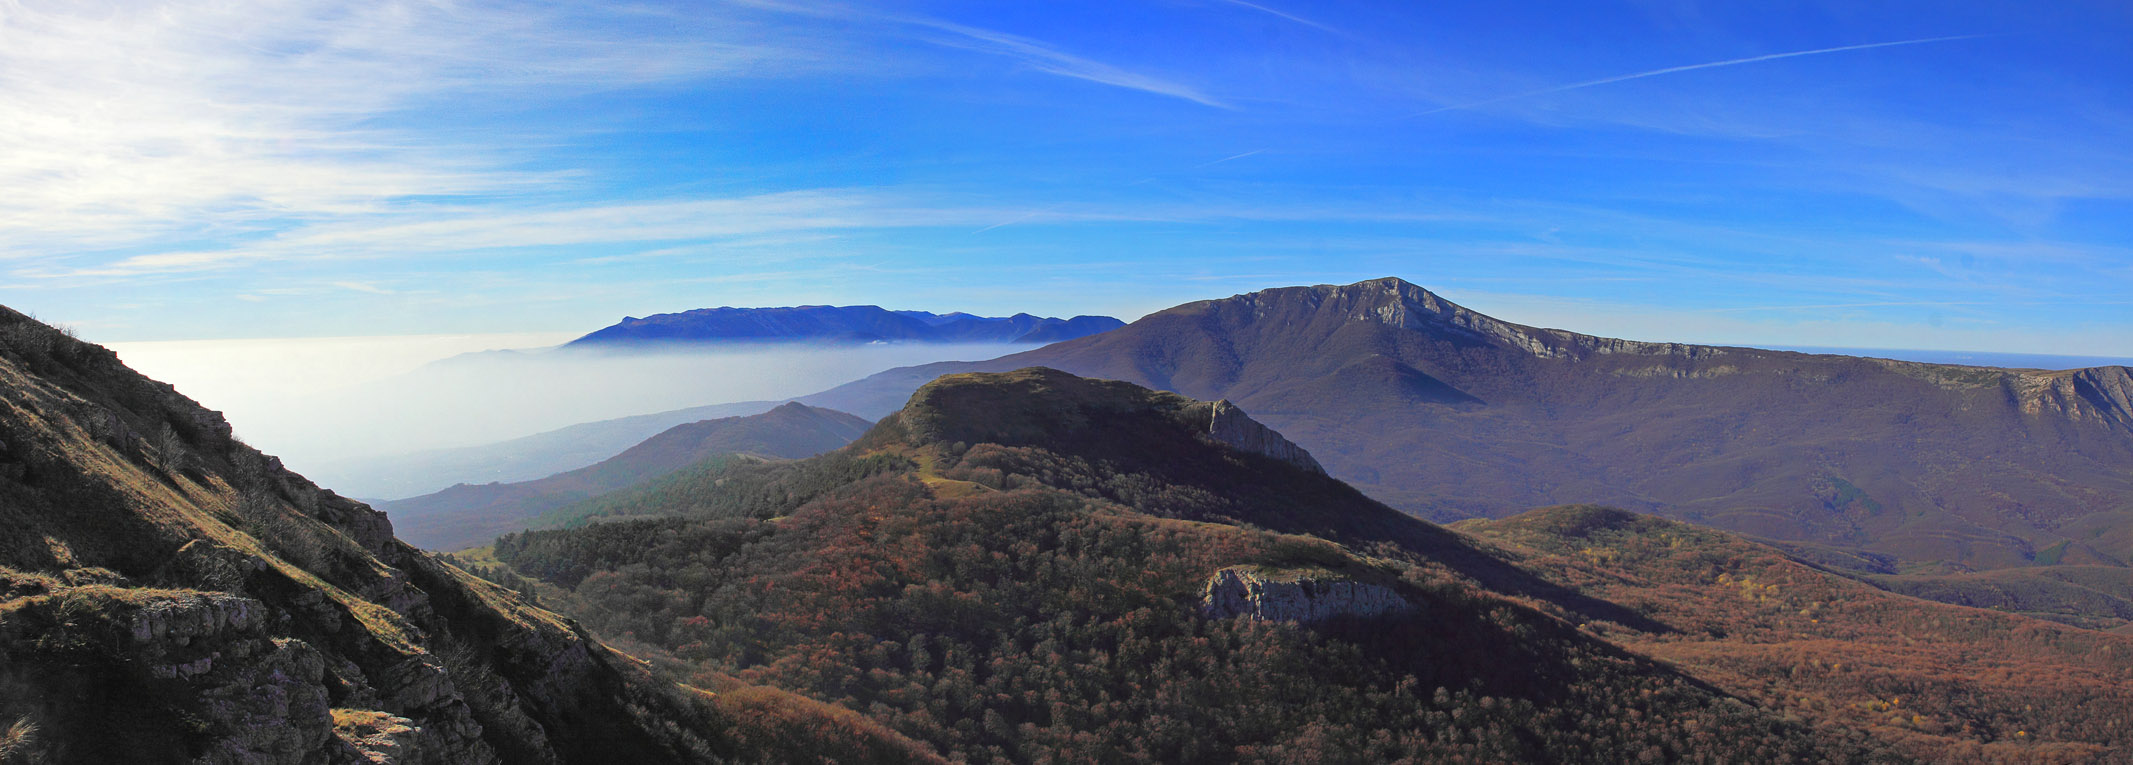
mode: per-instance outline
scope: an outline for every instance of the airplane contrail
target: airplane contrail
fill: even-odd
[[[1855,45],[1771,54],[1738,59],[1679,66],[1562,85],[1469,103],[1441,107],[1411,115],[1417,117],[1449,111],[1469,109],[1513,100],[1674,73],[1732,66],[1789,58],[1879,48],[1976,39],[1991,35],[1961,35]]]
[[[1252,156],[1266,152],[1268,149],[1263,147],[1201,164],[1193,167],[1194,170],[1201,169],[1228,162]]]
[[[1022,222],[1057,209],[1067,204],[1062,202],[1049,205],[1039,209],[1031,210],[1017,217],[989,225],[971,232],[973,235],[982,233],[1010,225]]]
[[[1222,0],[1225,2],[1264,13],[1298,24],[1337,34],[1345,34],[1333,27],[1263,5],[1243,0]]]

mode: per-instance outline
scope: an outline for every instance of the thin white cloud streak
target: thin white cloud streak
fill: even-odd
[[[1253,10],[1297,24],[1335,34],[1346,34],[1340,30],[1325,24],[1285,12],[1263,5],[1242,0],[1220,0],[1228,4]]]
[[[1259,148],[1197,165],[1192,170],[1202,169],[1264,153],[1269,150],[1266,148]]]
[[[968,49],[1010,57],[1033,69],[1050,74],[1180,99],[1215,108],[1230,109],[1236,108],[1190,86],[1067,53],[1020,36],[928,18],[905,18],[905,22],[955,35],[958,39],[933,38],[928,41],[944,46]]]
[[[1038,216],[1049,213],[1060,208],[1062,204],[1056,204],[1030,211],[1014,218],[987,225],[972,232],[974,234],[979,234],[1032,219]]]
[[[426,214],[409,222],[413,214],[322,224],[286,232],[259,243],[224,249],[145,254],[85,267],[43,267],[16,269],[16,277],[34,279],[131,276],[211,270],[267,261],[404,257],[497,249],[697,240],[775,233],[961,224],[1000,214],[995,210],[929,209],[887,196],[866,192],[829,190],[780,193],[727,199],[687,200],[558,209],[512,210],[472,209]]]
[[[721,199],[695,199],[534,210],[470,208],[426,213],[411,222],[412,213],[368,217],[302,227],[250,244],[218,249],[152,253],[81,266],[42,264],[13,269],[10,276],[33,283],[124,279],[150,275],[191,273],[291,261],[419,258],[503,250],[653,243],[716,242],[767,235],[814,236],[856,231],[976,226],[975,234],[1012,224],[1147,223],[1222,220],[1301,221],[1441,221],[1473,219],[1466,213],[1417,212],[1402,205],[1361,208],[1279,204],[1214,206],[1081,203],[1063,202],[1032,210],[986,203],[959,197],[936,197],[882,190],[820,189]]]
[[[369,282],[343,281],[336,281],[331,284],[339,288],[351,291],[377,295],[390,295],[399,294],[397,291],[385,288]]]
[[[926,16],[882,14],[863,7],[839,3],[787,2],[780,0],[728,0],[729,4],[820,19],[860,20],[948,33],[949,37],[919,35],[922,41],[939,46],[1007,57],[1039,72],[1180,99],[1225,110],[1234,107],[1194,87],[1162,77],[1128,70],[1111,64],[1069,53],[1030,38]]]
[[[503,169],[512,159],[500,141],[477,145],[385,127],[394,118],[448,98],[457,110],[524,107],[558,96],[705,76],[821,65],[765,36],[707,21],[665,33],[644,33],[636,12],[535,4],[244,0],[210,3],[0,1],[0,125],[0,240],[0,257],[24,257],[59,250],[107,247],[180,236],[208,239],[271,229],[279,222],[376,213],[410,198],[522,192],[556,187],[570,176]]]
[[[1444,112],[1477,108],[1527,98],[1676,73],[1734,66],[1792,58],[1882,48],[1977,39],[1988,35],[1961,35],[1865,44],[1789,52],[1665,68],[1562,85],[1524,92],[1468,103],[1445,106],[1417,113],[1415,118]]]

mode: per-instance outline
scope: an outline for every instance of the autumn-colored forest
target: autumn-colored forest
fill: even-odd
[[[702,686],[730,693],[776,687],[842,707],[948,755],[982,761],[1304,762],[1423,761],[2093,761],[2128,746],[2128,643],[2113,635],[1894,595],[1730,535],[1615,510],[1557,507],[1450,531],[1403,516],[1322,475],[1207,442],[1182,423],[1177,397],[1071,378],[1015,374],[938,382],[848,450],[798,462],[721,461],[579,509],[574,528],[509,535],[468,564],[580,620],[610,641]],[[1419,606],[1412,614],[1303,623],[1208,619],[1199,610],[1202,585],[1212,572],[1237,565],[1382,584]],[[1020,423],[1014,428],[943,429],[1012,396],[972,396],[953,385],[1005,386],[1042,411],[982,411],[983,421]]]

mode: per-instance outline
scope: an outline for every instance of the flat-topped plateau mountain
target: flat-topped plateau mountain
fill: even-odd
[[[702,686],[745,680],[831,702],[960,760],[998,762],[1718,762],[2096,762],[2132,744],[2133,638],[1890,594],[1736,535],[1590,505],[1544,509],[1448,530],[1378,503],[1324,473],[1316,456],[1235,405],[1033,367],[1005,373],[953,374],[929,382],[849,447],[801,461],[712,465],[686,480],[617,491],[590,503],[574,528],[512,534],[475,555],[487,571]]]
[[[223,417],[124,367],[111,353],[0,307],[0,751],[8,762],[161,763],[564,763],[837,760],[938,761],[926,749],[876,726],[853,726],[854,714],[774,689],[738,687],[720,695],[665,680],[637,659],[615,652],[570,620],[395,539],[385,514],[320,488],[236,439]]]
[[[1124,325],[1114,317],[1078,316],[1068,319],[1038,317],[1023,312],[1010,317],[984,317],[963,313],[937,314],[921,311],[893,311],[874,306],[815,306],[751,308],[720,307],[628,318],[565,344],[564,350],[583,350],[714,343],[772,343],[795,342],[824,343],[994,343],[1043,344],[1101,333]]]
[[[1531,507],[1583,502],[1617,505],[1765,537],[1881,554],[1888,574],[2080,563],[2119,567],[2133,556],[2133,373],[2123,366],[2050,371],[1937,365],[1867,358],[1613,339],[1515,324],[1479,314],[1397,278],[1346,285],[1284,288],[1180,305],[1106,333],[983,362],[952,362],[897,369],[800,400],[873,418],[895,410],[917,387],[942,374],[1042,366],[1235,403],[1310,450],[1331,474],[1398,508],[1432,519],[1500,516]]]
[[[762,414],[706,420],[675,426],[599,463],[532,481],[457,486],[426,495],[377,505],[394,519],[400,538],[423,549],[452,550],[483,545],[505,532],[521,530],[543,513],[622,488],[642,484],[718,455],[747,455],[776,458],[803,458],[841,447],[864,433],[871,423],[851,415],[788,402]]]

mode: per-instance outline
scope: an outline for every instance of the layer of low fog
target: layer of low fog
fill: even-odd
[[[535,335],[492,335],[120,343],[110,345],[129,365],[226,414],[242,438],[301,472],[373,457],[491,443],[586,422],[727,402],[783,399],[815,392],[890,368],[936,361],[985,359],[1033,347],[1025,345],[949,345],[773,346],[634,353],[488,350],[558,342],[567,338]]]

